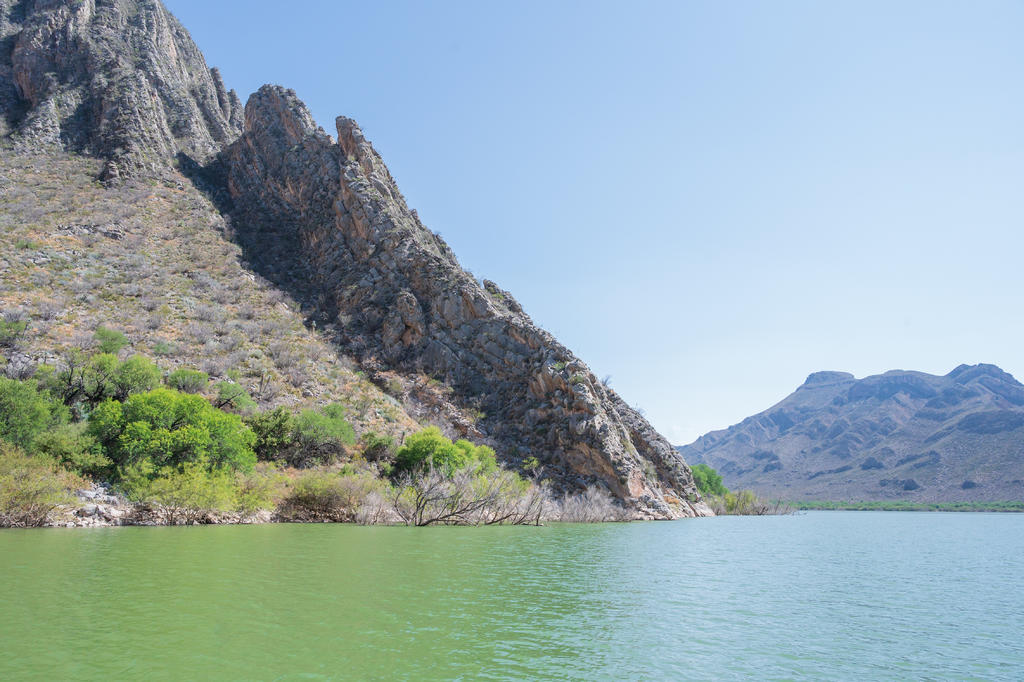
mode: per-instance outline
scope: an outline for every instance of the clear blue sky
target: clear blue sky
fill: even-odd
[[[1016,2],[487,2],[318,2],[165,0],[243,101],[264,82],[292,86],[329,133],[338,114],[354,117],[384,157],[411,206],[452,245],[464,267],[511,290],[535,320],[558,336],[677,444],[769,407],[817,370],[844,370],[862,376],[896,368],[946,373],[959,363],[991,362],[1024,377],[1024,40],[1024,3]]]

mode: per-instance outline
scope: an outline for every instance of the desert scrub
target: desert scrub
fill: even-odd
[[[94,336],[94,340],[100,353],[116,354],[124,347],[130,343],[127,338],[122,332],[101,326],[95,330]]]
[[[382,499],[390,487],[369,468],[338,471],[321,470],[300,472],[290,484],[277,510],[282,518],[294,521],[354,521],[363,505],[370,499]]]
[[[0,440],[0,527],[33,527],[45,525],[51,513],[58,508],[75,504],[75,499],[71,491],[84,485],[84,481],[60,467],[53,459],[45,456],[27,454],[19,448]]]
[[[369,462],[384,462],[388,463],[393,461],[396,453],[396,448],[394,439],[393,437],[372,432],[363,435],[360,441],[362,448],[362,457]]]
[[[353,445],[356,441],[354,429],[346,419],[347,409],[340,403],[331,403],[318,410],[310,409],[302,410],[295,419],[293,432],[294,446],[290,451],[289,465],[298,466],[305,466],[334,463],[345,454],[347,446]]]
[[[99,169],[95,160],[71,154],[36,158],[10,153],[6,147],[0,155],[0,176],[19,179],[0,198],[0,249],[14,254],[19,240],[46,260],[35,265],[13,258],[0,286],[0,310],[22,315],[27,330],[18,332],[18,344],[28,355],[61,354],[70,348],[96,348],[91,338],[99,327],[122,334],[135,351],[174,359],[172,364],[208,372],[213,383],[224,380],[226,368],[236,367],[243,373],[238,382],[257,403],[252,412],[284,406],[297,410],[315,406],[320,396],[350,396],[371,403],[384,397],[379,387],[357,380],[354,364],[333,346],[333,328],[309,329],[299,308],[267,279],[246,268],[241,247],[231,241],[232,230],[213,205],[185,178],[154,184],[133,180],[109,188],[94,181]],[[373,431],[397,434],[417,428],[415,423],[403,410],[396,408],[383,415],[373,410],[351,413],[348,418],[358,433]],[[269,357],[269,346],[281,352],[281,368]],[[206,341],[197,344],[189,333],[194,324]],[[261,388],[255,381],[263,371],[270,376]],[[33,183],[30,192],[21,181]]]
[[[19,314],[12,312],[6,312],[0,319],[0,348],[14,349],[19,347],[22,340],[28,328],[28,320],[22,319]]]
[[[185,368],[179,368],[168,375],[166,382],[169,387],[182,392],[189,393],[200,393],[206,388],[209,381],[209,375],[201,371]]]
[[[606,489],[590,486],[584,492],[577,494],[565,494],[558,502],[553,504],[547,516],[548,520],[571,523],[587,523],[616,522],[628,520],[629,516],[625,509],[618,505]]]
[[[210,467],[205,458],[183,463],[180,467],[164,467],[154,472],[151,460],[142,460],[123,469],[123,475],[120,487],[131,500],[157,506],[168,526],[196,523],[212,512],[233,510],[237,503],[237,490],[232,472],[222,467]]]

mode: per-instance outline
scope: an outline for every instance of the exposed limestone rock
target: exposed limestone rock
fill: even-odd
[[[512,296],[489,281],[482,286],[461,268],[445,242],[425,228],[407,205],[383,162],[352,119],[337,118],[337,143],[315,125],[308,111],[291,90],[266,85],[246,103],[244,135],[224,152],[223,160],[243,239],[280,273],[280,284],[301,288],[305,297],[345,327],[340,343],[367,365],[435,376],[455,389],[455,399],[488,415],[477,426],[513,461],[537,456],[551,476],[567,487],[599,480],[643,517],[663,518],[706,513],[686,465],[666,440],[551,335],[535,326]]]
[[[22,151],[57,146],[106,158],[105,179],[161,171],[179,152],[203,162],[240,134],[241,111],[237,95],[225,91],[219,73],[210,70],[186,31],[158,0],[0,0],[0,40],[5,58],[0,66],[0,102],[6,115],[0,133],[13,137]]]
[[[536,456],[546,476],[562,488],[578,490],[600,481],[642,518],[668,518],[706,513],[684,461],[654,429],[547,332],[536,327],[512,296],[489,280],[481,284],[461,268],[450,248],[409,209],[388,169],[352,119],[337,118],[337,141],[320,129],[292,90],[263,86],[243,107],[215,69],[210,69],[186,32],[157,0],[0,0],[0,135],[28,154],[61,148],[103,158],[105,180],[165,171],[174,160],[219,202],[233,201],[233,223],[248,257],[261,274],[302,301],[313,323],[336,334],[336,342],[373,377],[400,384],[402,397],[422,416],[446,424],[450,433],[492,443],[513,466]],[[434,393],[431,381],[446,388]]]

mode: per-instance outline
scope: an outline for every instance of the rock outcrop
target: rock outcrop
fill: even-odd
[[[904,500],[923,502],[1000,501],[1024,497],[1024,387],[1009,374],[992,365],[961,365],[945,376],[897,370],[859,380],[843,372],[815,372],[791,395],[771,408],[723,431],[713,432],[680,449],[689,462],[706,463],[719,471],[728,487],[752,488],[761,494],[792,500]]]
[[[551,477],[570,486],[599,480],[644,517],[660,518],[706,514],[686,465],[666,440],[551,335],[535,326],[512,296],[491,282],[479,283],[461,267],[445,241],[424,227],[406,204],[386,166],[353,120],[337,118],[337,141],[316,127],[308,111],[291,90],[266,85],[251,97],[245,108],[245,133],[221,155],[241,237],[277,271],[282,286],[302,289],[307,301],[339,329],[338,342],[368,368],[426,374],[454,388],[454,401],[486,415],[476,427],[515,463],[536,456]]]
[[[685,462],[662,436],[548,333],[536,327],[511,294],[489,281],[479,282],[460,267],[449,246],[409,209],[388,169],[352,119],[338,118],[336,140],[319,128],[292,90],[266,85],[251,97],[243,110],[233,91],[227,91],[216,69],[210,69],[186,32],[157,0],[0,0],[0,134],[7,146],[34,154],[60,148],[104,159],[103,179],[167,173],[176,162],[228,213],[253,269],[303,303],[309,326],[326,335],[382,385],[419,386],[420,396],[403,395],[410,413],[441,423],[451,435],[464,435],[493,444],[509,465],[528,465],[568,492],[596,483],[607,487],[640,518],[669,518],[707,514]],[[421,396],[428,386],[439,386],[443,400]]]
[[[226,91],[217,69],[209,69],[203,57],[185,30],[158,0],[0,0],[0,48],[5,58],[0,65],[0,104],[4,112],[0,134],[11,137],[19,149],[36,151],[57,146],[105,158],[103,178],[111,180],[124,176],[158,172],[180,153],[202,163],[240,134],[242,106],[234,91]]]

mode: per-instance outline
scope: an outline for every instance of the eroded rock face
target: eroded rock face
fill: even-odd
[[[637,517],[668,518],[709,513],[696,492],[689,469],[673,448],[566,348],[534,324],[511,295],[490,281],[479,283],[461,268],[446,242],[423,226],[415,212],[408,208],[387,168],[353,120],[337,119],[337,141],[315,125],[307,109],[291,91],[267,85],[251,97],[243,110],[237,97],[206,63],[186,32],[157,0],[0,0],[0,136],[31,153],[61,148],[104,158],[104,179],[163,172],[181,155],[202,165],[203,181],[220,202],[221,179],[234,203],[233,220],[250,259],[263,274],[306,304],[315,320],[336,331],[336,342],[372,373],[419,385],[440,382],[445,404],[420,399],[419,406],[437,411],[425,416],[448,425],[449,431],[492,443],[512,465],[537,457],[546,476],[567,491],[599,482],[625,501]]]
[[[0,132],[14,139],[18,147],[31,151],[57,146],[102,157],[107,161],[103,174],[106,179],[160,171],[180,152],[201,163],[239,135],[243,110],[235,91],[226,91],[218,71],[210,69],[186,31],[158,0],[0,0],[0,105],[5,113]]]
[[[512,461],[538,457],[549,475],[568,489],[599,480],[643,517],[668,518],[708,513],[695,489],[689,469],[667,441],[551,335],[535,326],[512,296],[489,281],[482,285],[461,268],[445,241],[425,228],[404,200],[388,170],[354,121],[340,116],[337,121],[337,142],[315,125],[308,111],[291,90],[265,85],[245,105],[245,133],[221,156],[236,209],[236,224],[250,244],[261,243],[268,266],[280,268],[280,282],[313,291],[321,311],[328,311],[341,330],[339,342],[369,367],[424,373],[453,386],[456,400],[487,415],[477,426]]]

